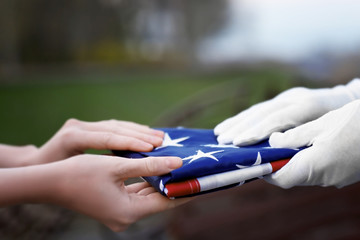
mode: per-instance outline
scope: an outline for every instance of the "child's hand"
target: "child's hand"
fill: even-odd
[[[162,131],[152,129],[146,126],[131,122],[113,120],[94,122],[86,122],[74,119],[69,119],[63,126],[53,137],[40,148],[36,148],[35,146],[17,147],[1,145],[0,150],[3,160],[0,156],[0,167],[15,167],[33,165],[47,163],[65,159],[82,153],[86,150],[90,149],[107,150],[122,150],[145,151],[150,151],[154,148],[162,144],[163,135]]]
[[[143,176],[149,176],[165,174],[181,166],[182,159],[174,157],[152,157],[140,159],[129,159],[111,156],[82,154],[59,162],[31,166],[27,167],[0,169],[0,207],[16,204],[27,203],[47,203],[59,205],[96,219],[115,231],[125,230],[130,224],[148,215],[169,209],[188,201],[188,199],[170,200],[157,192],[146,182],[125,185],[124,181],[129,178]]]
[[[161,175],[169,172],[181,166],[183,161],[179,158],[171,157],[165,157],[137,159],[129,159],[111,156],[105,156],[87,155],[83,155],[74,157],[68,160],[55,163],[63,166],[65,171],[62,176],[60,192],[60,200],[59,204],[71,209],[85,214],[98,220],[106,225],[114,231],[121,231],[126,229],[129,225],[142,218],[148,215],[169,209],[188,201],[187,199],[177,200],[170,200],[159,193],[146,182],[138,183],[125,186],[124,181],[129,178],[143,176],[148,176]]]

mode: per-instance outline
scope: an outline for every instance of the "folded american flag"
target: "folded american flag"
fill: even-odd
[[[151,156],[177,156],[183,159],[183,166],[165,175],[160,176],[144,177],[156,190],[169,198],[191,196],[206,193],[240,185],[261,177],[277,170],[287,163],[288,159],[297,153],[300,149],[274,148],[270,147],[267,141],[254,145],[245,147],[239,147],[232,145],[222,145],[218,143],[212,130],[208,129],[192,129],[179,127],[177,128],[165,128],[159,129],[165,132],[165,136],[162,146],[156,148],[151,152],[134,152],[114,151],[115,155],[132,158],[141,158]]]

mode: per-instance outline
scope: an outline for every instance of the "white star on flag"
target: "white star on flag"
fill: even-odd
[[[190,137],[184,137],[176,139],[171,139],[168,133],[165,133],[165,134],[162,145],[156,148],[157,149],[158,149],[170,146],[179,147],[183,147],[183,144],[179,144],[179,143],[188,139]]]
[[[211,152],[205,153],[200,150],[197,150],[197,154],[181,159],[183,160],[187,160],[191,159],[189,163],[190,163],[198,159],[205,157],[210,158],[216,161],[220,161],[214,156],[213,155],[213,154],[221,152],[225,151],[224,150],[220,150]]]
[[[262,162],[262,160],[260,152],[258,152],[256,161],[255,162],[253,165],[250,165],[253,166],[260,165]],[[246,168],[250,166],[246,166],[245,166],[237,164],[235,165],[239,168]]]
[[[203,145],[201,146],[216,148],[238,148],[240,147],[230,144],[205,144],[207,145]]]

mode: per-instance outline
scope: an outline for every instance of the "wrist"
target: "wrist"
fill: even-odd
[[[21,167],[33,165],[36,161],[37,157],[39,151],[37,147],[33,145],[19,146],[14,146],[2,144],[0,144],[0,167],[3,168]]]
[[[77,184],[74,182],[74,178],[70,176],[74,168],[76,169],[76,166],[74,166],[74,162],[67,159],[62,161],[48,164],[44,164],[52,166],[52,171],[54,175],[52,187],[48,192],[52,194],[48,198],[52,203],[58,205],[71,209],[74,193],[77,193],[76,189]]]
[[[29,203],[56,203],[58,196],[57,190],[61,179],[61,173],[56,167],[51,164],[40,165],[27,167],[12,168],[0,169],[0,189],[1,193],[0,200],[0,206],[4,206],[16,204]]]
[[[20,147],[23,151],[19,153],[18,159],[13,167],[24,167],[28,166],[37,165],[38,160],[37,160],[39,157],[39,148],[34,145],[25,145],[27,146]]]
[[[359,92],[360,90],[360,80],[357,84],[352,82],[346,85],[338,85],[334,87],[329,89],[330,90],[330,94],[328,98],[326,98],[326,102],[324,102],[325,106],[327,106],[327,110],[329,111],[337,109],[357,99],[355,94],[354,96],[354,92],[356,92],[355,87],[359,83]]]
[[[352,99],[353,100],[360,99],[360,78],[355,78],[347,84],[346,85],[347,90],[348,90],[350,95]]]

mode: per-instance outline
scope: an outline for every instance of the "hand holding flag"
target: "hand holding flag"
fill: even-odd
[[[183,166],[174,170],[168,174],[160,176],[144,177],[151,185],[161,193],[169,197],[179,197],[195,195],[214,191],[239,185],[273,172],[285,164],[287,161],[277,161],[290,158],[299,151],[298,149],[280,148],[271,148],[267,141],[255,145],[244,147],[239,147],[232,145],[223,145],[218,143],[212,130],[202,129],[172,128],[160,129],[165,132],[163,144],[159,147],[155,148],[152,152],[129,152],[113,151],[116,155],[134,158],[141,158],[149,156],[176,156],[182,158],[183,162]]]

